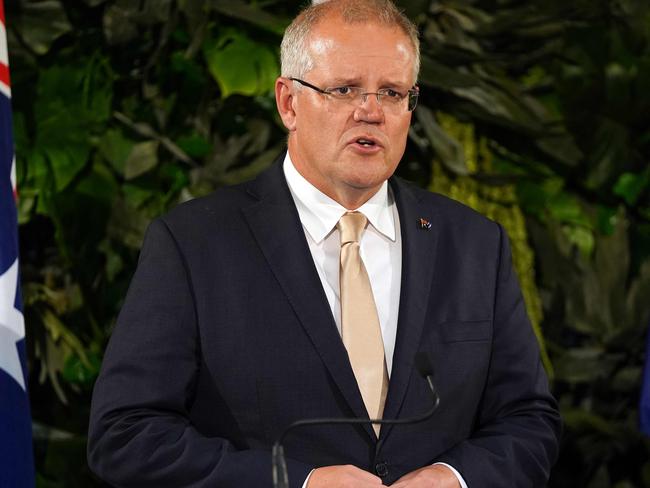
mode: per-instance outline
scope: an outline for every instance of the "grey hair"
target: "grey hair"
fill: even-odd
[[[322,20],[329,15],[338,15],[346,23],[376,22],[383,25],[400,28],[409,39],[412,45],[414,53],[413,79],[417,81],[420,65],[420,48],[417,27],[389,0],[332,0],[326,1],[320,0],[305,8],[292,22],[285,31],[281,45],[281,73],[283,77],[292,77],[301,78],[315,67],[309,48],[309,36],[313,28]]]

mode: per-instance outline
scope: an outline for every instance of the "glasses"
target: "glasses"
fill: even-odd
[[[419,94],[419,87],[415,86],[405,92],[400,92],[390,88],[381,89],[376,92],[364,92],[361,87],[343,85],[336,87],[322,89],[303,80],[291,77],[289,79],[309,88],[319,93],[330,96],[333,101],[354,105],[359,105],[365,103],[368,95],[375,95],[377,102],[385,110],[396,112],[402,111],[407,99],[407,111],[413,111],[416,107]]]

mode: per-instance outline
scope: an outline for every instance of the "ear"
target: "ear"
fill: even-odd
[[[285,126],[290,132],[295,130],[296,124],[296,116],[293,105],[294,98],[293,85],[292,87],[293,82],[287,78],[280,77],[276,79],[275,86],[275,94],[277,110]]]

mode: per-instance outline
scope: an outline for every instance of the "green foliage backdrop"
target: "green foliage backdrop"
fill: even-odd
[[[421,103],[415,113],[408,148],[398,174],[460,200],[503,223],[513,240],[514,256],[529,312],[540,341],[566,425],[560,460],[549,484],[554,487],[650,487],[650,441],[637,432],[637,412],[644,339],[650,319],[650,93],[650,8],[645,0],[405,0],[398,3],[422,29]],[[282,31],[301,6],[297,2],[172,0],[5,0],[14,101],[14,122],[20,195],[19,210],[25,308],[29,343],[32,399],[39,487],[102,486],[85,470],[85,438],[90,396],[104,349],[130,279],[147,222],[175,204],[256,175],[283,149],[285,134],[276,114],[271,89],[278,72],[278,48]]]

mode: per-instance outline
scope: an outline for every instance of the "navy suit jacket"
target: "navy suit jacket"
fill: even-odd
[[[118,487],[189,487],[262,488],[271,486],[270,448],[285,426],[298,419],[318,417],[368,417],[279,162],[252,182],[218,190],[213,195],[183,204],[150,224],[129,292],[108,347],[93,397],[88,450],[90,467],[103,479]],[[440,460],[456,467],[470,487],[544,487],[557,453],[560,422],[513,269],[507,238],[500,226],[457,202],[390,178],[401,221],[403,263],[399,318],[393,365],[384,418],[402,418],[419,414],[431,407],[431,392],[414,367],[415,353],[425,351],[431,356],[441,403],[433,417],[418,425],[384,426],[378,441],[370,425],[309,427],[294,431],[285,440],[291,487],[299,488],[312,467],[348,463],[381,475],[387,486],[408,472]],[[431,229],[420,228],[420,217],[431,222]]]

